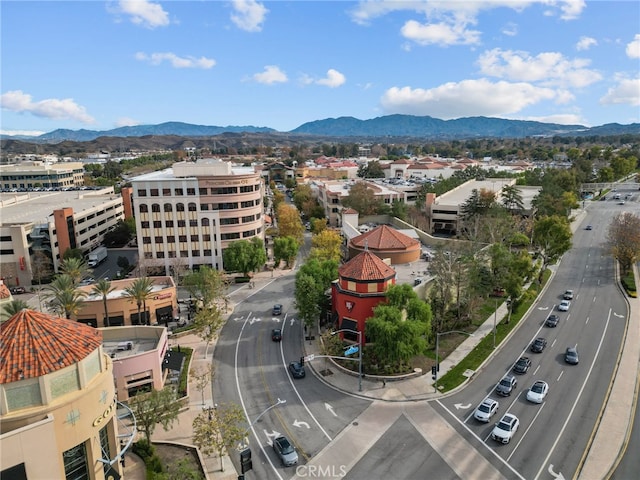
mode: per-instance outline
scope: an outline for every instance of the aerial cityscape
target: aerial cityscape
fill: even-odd
[[[640,471],[640,296],[640,3],[573,0],[506,1],[123,1],[2,2],[2,77],[0,133],[0,477],[4,480],[210,479],[215,480],[486,480],[636,480]]]

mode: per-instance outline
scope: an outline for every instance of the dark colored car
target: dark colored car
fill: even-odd
[[[293,362],[289,363],[289,370],[294,378],[304,378],[306,374],[304,366],[299,362]]]
[[[531,360],[527,357],[520,357],[516,363],[515,364],[513,368],[514,373],[520,374],[524,374],[527,372],[531,365]]]
[[[576,365],[579,363],[579,358],[578,354],[577,349],[572,347],[568,347],[566,350],[565,355],[565,362],[569,364]]]
[[[282,305],[280,304],[275,304],[272,309],[272,315],[281,315],[282,311]]]
[[[547,317],[545,324],[548,327],[555,327],[557,326],[559,321],[559,317],[554,314],[552,314]]]
[[[26,289],[23,287],[20,286],[10,287],[10,293],[13,294],[22,294],[26,293]]]
[[[533,343],[531,345],[530,350],[535,353],[542,353],[545,348],[547,344],[547,342],[545,338],[540,337],[535,339]]]
[[[271,337],[272,341],[279,342],[282,340],[282,334],[281,329],[273,329],[271,332]]]
[[[586,230],[592,230],[592,225],[587,225],[586,228]]]
[[[517,386],[517,379],[511,375],[507,375],[500,381],[496,388],[496,394],[503,396],[510,396],[512,392]]]
[[[279,436],[273,440],[273,448],[276,453],[281,461],[282,465],[287,466],[292,466],[298,464],[298,455],[295,449],[288,439],[284,436]]]

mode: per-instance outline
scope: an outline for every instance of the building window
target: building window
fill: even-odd
[[[161,228],[162,226],[162,222],[160,221],[155,221],[153,222],[154,228]]]
[[[174,224],[174,221],[172,220],[168,220],[165,222],[165,226],[168,228],[173,228]]]
[[[82,480],[89,479],[89,476],[87,467],[86,448],[84,443],[82,443],[64,452],[63,453],[63,457],[65,473],[65,479],[70,480]]]
[[[149,228],[150,224],[150,222],[148,221],[141,221],[141,228],[145,229]]]
[[[238,232],[231,232],[233,233],[229,233],[221,234],[221,240],[232,240],[239,239],[240,237],[240,233]]]
[[[210,249],[206,249],[204,250],[203,251],[203,255],[209,257],[212,255],[212,251]]]
[[[199,242],[199,236],[197,235],[192,235],[190,239],[192,243],[193,242]]]
[[[248,185],[250,186],[241,186],[240,189],[240,193],[249,193],[253,191],[253,185]]]
[[[150,196],[155,197],[159,196],[159,189],[155,188],[151,189],[150,190]]]
[[[194,250],[196,249],[192,250],[192,256],[195,257],[200,257],[200,254],[199,250]]]
[[[208,211],[209,209],[209,204],[201,204],[200,206],[200,210],[203,211]]]
[[[188,251],[185,250],[181,250],[180,253],[180,257],[184,258],[188,257]]]
[[[141,204],[140,207],[140,212],[143,213],[147,213],[148,211],[148,206],[145,204]]]
[[[202,237],[203,241],[207,242],[211,240],[211,235],[209,234],[203,234]]]
[[[165,254],[164,251],[158,251],[156,254],[156,258],[160,259],[165,258]]]
[[[143,237],[143,244],[151,244],[151,238],[149,237]]]
[[[199,195],[204,196],[202,195],[207,195],[207,193],[208,189],[206,188],[199,188]]]
[[[245,238],[255,236],[255,230],[249,230],[251,231],[247,231],[243,232],[243,238]]]
[[[187,195],[190,196],[195,196],[196,194],[195,188],[187,188]]]
[[[182,242],[186,242],[187,240],[187,236],[185,235],[180,235],[179,237],[179,241]]]
[[[184,220],[178,220],[177,224],[179,228],[180,227],[185,227],[186,225],[186,221]]]
[[[168,254],[168,258],[176,258],[176,252],[174,251],[169,251]]]
[[[239,219],[237,218],[221,218],[220,221],[220,225],[228,225],[239,224]]]
[[[177,188],[173,191],[175,192],[175,196],[182,196],[184,195],[183,190],[182,188]]]
[[[249,208],[254,206],[254,201],[245,201],[241,202],[241,208]]]
[[[167,212],[172,212],[172,205],[169,203],[165,203],[164,206],[164,211]]]
[[[191,227],[197,227],[198,225],[198,221],[196,220],[190,220],[189,223]]]
[[[189,203],[188,206],[188,211],[194,212],[197,211],[197,208],[195,203]]]
[[[161,205],[153,203],[155,204],[152,204],[152,212],[160,212],[160,206]]]
[[[175,236],[171,235],[172,236],[167,236],[167,243],[175,243]]]
[[[155,239],[154,238],[156,244],[162,244],[164,240],[162,236],[156,236]]]
[[[111,451],[108,438],[108,430],[106,426],[100,430],[99,435],[100,442],[102,451],[104,455],[103,456],[107,458],[111,458]],[[105,474],[105,478],[107,478],[107,474],[112,467],[107,463],[103,463],[103,470]]]
[[[210,224],[210,220],[207,218],[203,218],[201,222],[201,225],[204,226],[209,226]]]
[[[163,188],[162,193],[163,196],[171,196],[171,189],[169,188]]]
[[[146,189],[139,189],[138,192],[138,196],[141,197],[145,197],[147,196],[147,192]]]
[[[181,212],[185,211],[184,210],[184,205],[183,203],[180,203],[176,204],[176,211]]]
[[[255,216],[251,215],[252,216],[246,216],[242,217],[242,222],[245,223],[251,222],[255,220]]]
[[[152,259],[153,257],[153,256],[152,252],[145,252],[144,254],[144,258],[147,259]]]

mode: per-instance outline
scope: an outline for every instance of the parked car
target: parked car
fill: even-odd
[[[590,230],[588,231],[592,230],[592,225],[587,225],[586,228],[586,230]]]
[[[547,344],[547,343],[546,339],[542,337],[537,337],[531,345],[530,350],[535,353],[542,353],[545,348]]]
[[[527,357],[520,357],[513,367],[513,369],[514,373],[523,374],[527,372],[531,365],[531,360]]]
[[[491,398],[487,398],[479,405],[474,413],[474,417],[479,421],[486,423],[490,421],[492,416],[496,413],[499,407],[499,402]]]
[[[566,290],[563,295],[563,299],[566,300],[571,300],[574,298],[574,294],[573,290]]]
[[[10,293],[15,295],[16,294],[22,294],[26,293],[26,289],[24,287],[20,286],[15,286],[10,288]]]
[[[496,388],[496,394],[503,396],[510,396],[512,392],[517,386],[517,379],[511,375],[507,375],[499,382]]]
[[[282,334],[281,329],[272,329],[271,333],[271,337],[272,341],[279,342],[282,340]]]
[[[280,460],[283,466],[292,466],[298,464],[298,455],[295,449],[288,439],[284,436],[279,436],[273,440],[273,448]]]
[[[557,326],[559,321],[559,317],[554,314],[552,314],[547,317],[545,324],[548,327],[552,327],[552,328]]]
[[[547,395],[549,389],[549,385],[545,382],[540,380],[534,383],[527,393],[526,397],[528,401],[535,403],[542,403]]]
[[[568,311],[571,303],[569,300],[562,300],[557,307],[559,311]]]
[[[506,413],[502,418],[496,425],[491,433],[491,438],[504,444],[508,444],[516,432],[519,426],[519,421],[517,417],[511,414]]]
[[[579,358],[578,353],[576,348],[572,347],[568,347],[566,350],[565,355],[565,362],[572,365],[577,365],[579,362]]]
[[[272,315],[281,315],[282,311],[282,305],[280,304],[275,304],[272,309]]]
[[[304,378],[306,374],[305,370],[304,365],[299,362],[292,362],[290,363],[289,364],[289,370],[294,378]]]

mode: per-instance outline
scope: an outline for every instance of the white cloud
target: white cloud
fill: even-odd
[[[511,22],[508,22],[502,29],[502,33],[505,35],[510,36],[514,36],[518,34],[518,27],[515,23]]]
[[[587,6],[585,0],[566,0],[559,2],[561,12],[560,18],[564,20],[573,20],[579,17],[583,9]],[[548,3],[552,5],[556,5],[554,0],[545,0],[545,3]]]
[[[115,127],[135,126],[140,124],[140,122],[136,120],[126,117],[120,117],[122,118],[118,118],[115,122]]]
[[[632,79],[624,79],[626,78],[619,79],[617,84],[608,90],[606,94],[600,99],[600,103],[604,105],[619,104],[625,104],[633,106],[640,106],[640,77]]]
[[[39,136],[47,132],[42,131],[38,131],[20,130],[1,130],[0,128],[0,135],[13,136]]]
[[[264,72],[257,73],[252,76],[253,80],[259,83],[271,85],[277,83],[284,83],[288,81],[288,78],[285,72],[282,71],[278,66],[272,65],[268,65],[264,67]]]
[[[401,33],[404,37],[421,45],[428,45],[432,44],[443,45],[476,44],[480,42],[480,32],[476,30],[472,30],[466,29],[464,24],[451,24],[443,23],[422,24],[414,20],[409,20],[401,29]]]
[[[45,99],[34,103],[30,94],[26,94],[19,90],[6,92],[0,96],[0,106],[5,109],[15,112],[24,113],[30,113],[38,117],[53,119],[69,119],[79,121],[86,124],[91,124],[95,123],[94,118],[87,114],[85,108],[79,105],[72,99]]]
[[[587,50],[593,46],[596,46],[598,43],[596,39],[590,37],[582,36],[576,45],[576,48],[578,51]]]
[[[145,61],[153,65],[159,65],[165,61],[169,62],[173,68],[192,68],[209,69],[216,65],[216,60],[203,57],[197,58],[190,56],[184,57],[180,57],[173,53],[167,52],[153,53],[149,55],[143,52],[138,52],[135,56],[136,59],[140,61]]]
[[[523,120],[534,121],[546,123],[552,123],[566,125],[586,125],[584,120],[581,116],[576,114],[567,113],[565,114],[556,114],[545,116],[535,116],[523,118]]]
[[[386,113],[399,113],[417,115],[428,115],[438,118],[448,119],[469,116],[502,116],[517,112],[529,106],[545,100],[553,100],[557,95],[552,89],[537,87],[528,83],[493,82],[483,79],[447,83],[431,89],[426,89],[406,87],[394,87],[387,90],[381,99],[381,104]]]
[[[231,19],[237,27],[243,30],[251,32],[257,32],[262,30],[262,24],[264,23],[266,15],[269,11],[263,4],[253,0],[232,0],[232,6],[235,11],[231,16]]]
[[[636,34],[634,38],[631,42],[627,44],[626,49],[626,53],[629,58],[635,59],[640,58],[640,34]]]
[[[568,60],[559,52],[542,52],[534,57],[527,52],[504,50],[497,48],[483,53],[478,60],[480,71],[485,75],[516,81],[540,82],[541,85],[550,86],[559,86],[582,87],[589,85],[602,79],[602,75],[597,71],[585,68],[590,64],[590,60],[584,59]]]
[[[346,78],[343,74],[338,71],[334,69],[329,69],[325,78],[322,78],[315,81],[316,84],[326,86],[331,88],[335,88],[341,86],[346,82]]]
[[[161,5],[145,0],[120,0],[119,5],[119,11],[129,16],[132,23],[149,28],[153,28],[170,25],[168,13],[164,11]]]

